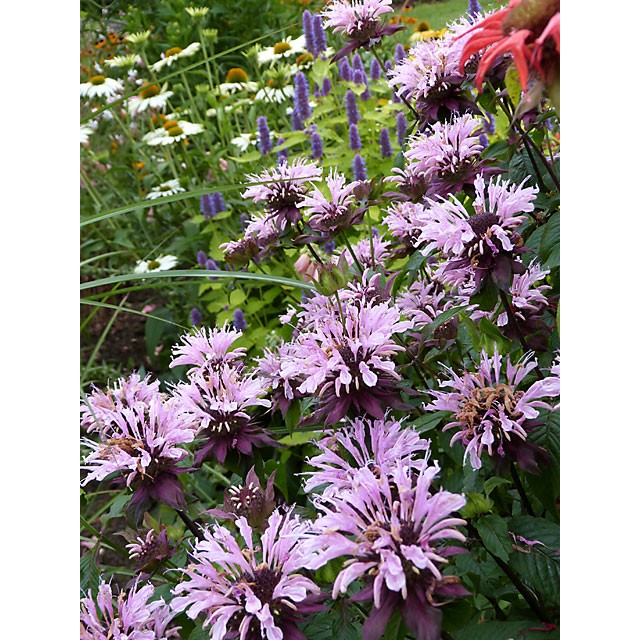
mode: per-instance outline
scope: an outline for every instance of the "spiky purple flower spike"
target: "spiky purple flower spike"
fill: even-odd
[[[322,157],[323,153],[323,146],[322,139],[317,131],[312,134],[311,138],[311,142],[312,158],[318,160]]]
[[[382,157],[391,157],[393,154],[389,133],[387,128],[382,128],[380,134],[380,139],[379,139]]]
[[[400,111],[396,117],[396,126],[397,140],[399,145],[402,146],[406,135],[407,127],[407,121],[404,112]]]
[[[289,510],[272,512],[266,529],[259,539],[244,517],[239,517],[235,523],[240,533],[241,545],[228,529],[217,524],[204,531],[204,539],[197,542],[193,552],[193,562],[183,571],[187,579],[175,588],[171,608],[177,611],[185,611],[191,620],[204,613],[204,626],[211,626],[211,640],[239,637],[248,640],[303,640],[304,635],[296,628],[309,614],[324,609],[318,604],[320,589],[316,584],[302,574],[302,570],[313,561],[313,554],[306,551],[306,542],[311,535],[309,523],[301,521]]]
[[[468,595],[457,577],[443,574],[442,569],[447,562],[447,557],[464,551],[462,547],[442,544],[449,539],[464,543],[466,538],[456,527],[465,525],[467,521],[452,515],[466,504],[465,496],[441,490],[434,492],[432,484],[439,471],[438,464],[429,465],[428,457],[412,462],[403,457],[385,467],[371,468],[365,466],[357,470],[347,487],[339,485],[336,492],[326,491],[313,499],[315,506],[324,514],[312,525],[319,535],[309,540],[306,548],[319,554],[308,567],[315,570],[335,558],[346,557],[343,567],[334,582],[333,597],[346,592],[355,580],[361,580],[363,587],[354,597],[358,600],[374,600],[371,612],[362,629],[363,640],[380,640],[394,611],[399,611],[408,629],[420,640],[440,640],[442,615],[440,606],[453,597]]]
[[[343,33],[347,38],[347,44],[340,49],[332,58],[333,63],[361,47],[368,50],[379,42],[382,37],[393,34],[406,27],[399,24],[385,26],[379,17],[386,13],[393,12],[391,5],[392,0],[365,0],[353,4],[347,0],[337,0],[323,10],[322,15],[326,18],[325,27],[334,27],[334,33]]]
[[[305,74],[302,72],[298,72],[295,77],[294,82],[295,87],[294,102],[294,107],[298,112],[303,122],[311,116],[311,108],[309,104],[309,86]]]
[[[271,134],[265,117],[260,115],[257,119],[257,126],[259,141],[258,146],[260,151],[262,155],[266,155],[270,152],[272,147],[271,142]]]
[[[292,128],[293,131],[302,131],[304,128],[304,124],[299,112],[297,108],[294,107],[291,114]]]
[[[349,136],[350,146],[351,150],[356,151],[362,148],[362,146],[358,129],[357,124],[351,124],[349,128]]]
[[[316,49],[316,56],[327,50],[327,44],[326,35],[324,31],[323,24],[322,16],[319,14],[313,14],[313,22],[314,38]]]
[[[355,53],[352,58],[352,67],[355,73],[356,70],[360,70],[360,71],[364,72],[364,66],[361,58],[359,54]]]
[[[406,58],[406,51],[403,45],[399,43],[395,46],[394,56],[396,64],[399,64],[402,60]]]
[[[236,330],[240,331],[244,331],[247,327],[247,323],[242,310],[238,308],[234,311],[232,324]]]
[[[326,96],[330,94],[331,92],[332,85],[331,84],[331,80],[327,77],[325,77],[322,82],[322,88],[321,92],[322,96]]]
[[[360,154],[356,154],[353,160],[352,166],[354,174],[354,179],[360,181],[365,181],[367,178],[367,173],[366,166],[364,160]]]
[[[277,152],[277,163],[280,164],[287,161],[288,155],[288,149],[282,149]],[[280,146],[285,142],[285,138],[278,138],[277,143],[276,141],[276,146]]]
[[[377,58],[373,57],[371,61],[370,66],[370,70],[369,74],[372,81],[378,80],[381,76],[381,68]]]
[[[202,317],[200,311],[195,307],[193,307],[190,313],[190,321],[192,326],[199,326],[202,322]]]
[[[346,81],[353,81],[353,70],[347,58],[343,58],[339,61],[338,66],[340,78]]]
[[[303,29],[305,40],[305,44],[307,51],[316,57],[317,53],[314,30],[314,25],[313,16],[309,10],[305,10],[302,15]]]
[[[197,253],[197,261],[198,265],[204,267],[206,263],[207,259],[207,255],[206,254],[203,250],[199,250]]]
[[[348,124],[351,125],[357,124],[360,119],[360,113],[357,104],[357,99],[355,94],[350,88],[346,93],[345,99],[345,103],[347,119]]]
[[[470,18],[474,19],[482,13],[482,8],[478,0],[469,0],[467,13]]]

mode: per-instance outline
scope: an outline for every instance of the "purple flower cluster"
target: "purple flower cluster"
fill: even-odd
[[[464,372],[461,376],[447,368],[450,378],[441,382],[440,387],[450,387],[451,391],[430,391],[435,400],[424,408],[433,411],[441,410],[453,413],[456,420],[447,424],[444,429],[458,429],[450,442],[461,441],[465,446],[464,462],[468,459],[475,470],[482,466],[481,456],[484,450],[491,457],[497,457],[498,461],[515,462],[526,472],[536,473],[545,453],[541,448],[529,441],[528,436],[540,423],[536,421],[540,409],[554,410],[554,406],[542,398],[551,399],[559,394],[559,377],[554,373],[529,385],[524,384],[525,377],[537,367],[537,360],[530,355],[514,365],[508,357],[503,357],[496,351],[492,357],[483,352],[476,371]]]

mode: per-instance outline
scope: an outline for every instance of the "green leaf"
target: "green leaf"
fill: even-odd
[[[425,433],[437,427],[445,416],[449,415],[448,412],[440,411],[433,412],[429,412],[422,416],[411,424],[418,433]]]
[[[546,267],[551,268],[559,266],[560,262],[560,212],[553,214],[543,227],[543,230],[540,243],[540,257]]]
[[[92,595],[94,598],[96,596],[100,580],[100,572],[95,561],[95,553],[93,549],[80,556],[80,586],[83,597],[88,595],[88,590],[91,589]]]
[[[291,404],[285,414],[285,424],[287,428],[290,435],[292,435],[299,423],[301,412],[301,407],[299,399],[295,399]]]
[[[463,518],[468,519],[473,519],[480,515],[490,512],[494,505],[493,501],[481,493],[466,493],[467,502],[464,507],[459,511]]]
[[[485,622],[477,620],[455,632],[455,640],[532,640],[535,636],[529,634],[525,630],[534,627],[541,627],[539,621],[531,620],[509,621],[491,621]],[[540,637],[546,637],[543,633]]]
[[[230,156],[229,159],[237,163],[241,164],[245,164],[250,162],[254,162],[258,160],[263,157],[262,153],[256,150],[246,153],[241,156],[236,157],[234,156]]]
[[[260,282],[265,282],[271,284],[278,284],[310,290],[316,290],[313,286],[302,281],[277,276],[273,276],[266,274],[242,272],[199,270],[179,270],[142,273],[135,274],[135,273],[126,274],[104,278],[83,283],[80,286],[80,291],[84,290],[133,280],[158,279],[177,277],[210,278],[254,280]]]
[[[507,563],[512,549],[512,543],[509,535],[507,523],[504,519],[496,515],[489,515],[477,520],[476,527],[479,535],[485,547],[493,554]]]
[[[283,437],[277,441],[282,445],[290,447],[302,445],[307,443],[311,440],[316,439],[321,435],[321,431],[304,431],[302,432],[296,432],[290,435]]]
[[[165,308],[161,308],[154,311],[154,314],[147,319],[145,325],[145,342],[147,353],[150,359],[154,359],[154,354],[156,349],[163,339],[167,332],[168,327],[165,321],[170,321],[171,317],[171,312]]]
[[[470,304],[476,304],[482,311],[492,311],[497,304],[499,292],[497,286],[490,277],[485,280],[485,285],[481,291],[471,296],[470,300]]]
[[[491,492],[497,487],[506,484],[510,484],[511,482],[509,479],[503,478],[497,476],[493,476],[486,481],[485,481],[483,486],[487,496],[490,496]]]
[[[465,306],[459,306],[447,310],[438,315],[434,321],[429,324],[426,328],[427,334],[430,335],[434,333],[436,329],[444,324],[468,308]]]

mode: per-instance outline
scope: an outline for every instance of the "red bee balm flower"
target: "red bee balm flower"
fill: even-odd
[[[560,0],[510,0],[508,6],[490,15],[460,36],[475,32],[467,41],[462,51],[460,65],[461,71],[468,58],[488,47],[490,47],[482,54],[476,77],[476,85],[480,90],[485,75],[500,54],[511,53],[518,71],[522,88],[526,91],[530,70],[536,71],[547,86],[556,80],[559,69],[560,39]]]

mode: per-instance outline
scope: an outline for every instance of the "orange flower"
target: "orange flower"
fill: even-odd
[[[467,60],[473,55],[488,47],[482,55],[476,78],[476,86],[480,89],[485,76],[494,61],[502,54],[511,53],[520,78],[521,87],[526,91],[530,70],[535,70],[547,85],[554,81],[559,67],[560,41],[560,0],[509,0],[508,6],[489,16],[458,37],[475,32],[467,41],[462,51],[460,67],[462,71]]]

